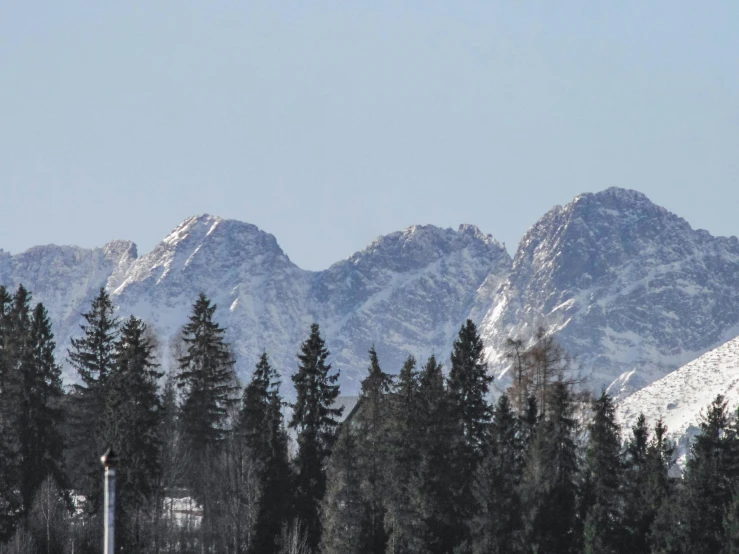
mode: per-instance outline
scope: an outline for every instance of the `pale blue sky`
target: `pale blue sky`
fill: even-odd
[[[250,222],[275,235],[283,248],[300,267],[319,270],[359,249],[378,235],[421,223],[449,226],[472,222],[513,249],[527,228],[553,205],[569,202],[576,194],[616,185],[636,189],[698,226],[718,235],[739,235],[739,2],[652,1],[318,2],[174,1],[173,2],[0,1],[0,247],[15,252],[43,242],[95,246],[117,237],[134,240],[143,254],[187,216],[206,212]]]

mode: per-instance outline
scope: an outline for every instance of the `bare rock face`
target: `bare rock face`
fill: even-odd
[[[460,325],[469,317],[480,326],[491,368],[500,378],[507,366],[502,351],[506,337],[530,338],[542,324],[573,354],[594,391],[606,386],[616,397],[624,397],[739,334],[739,241],[692,229],[686,221],[658,206],[636,191],[612,188],[599,193],[580,195],[566,206],[553,208],[527,231],[512,261],[502,244],[472,225],[461,225],[457,230],[418,225],[378,238],[365,249],[321,272],[306,271],[293,264],[273,236],[249,224],[206,215],[187,219],[148,254],[138,257],[134,243],[117,241],[98,249],[52,246],[37,247],[13,256],[0,250],[0,282],[12,289],[22,282],[50,311],[58,346],[58,358],[63,361],[70,338],[79,334],[80,317],[101,286],[107,288],[122,318],[132,314],[144,319],[158,337],[163,368],[171,367],[178,354],[178,336],[200,291],[218,305],[217,317],[235,354],[239,376],[247,379],[260,353],[266,350],[287,384],[297,365],[296,353],[312,322],[319,323],[332,353],[331,361],[341,372],[342,394],[356,394],[367,367],[367,350],[375,345],[384,369],[395,374],[410,353],[421,362],[432,353],[445,363]]]
[[[267,351],[287,383],[297,366],[296,353],[314,321],[319,323],[332,354],[331,361],[341,372],[342,391],[355,394],[367,367],[367,350],[375,343],[385,369],[396,373],[409,353],[422,358],[434,352],[447,358],[454,336],[475,303],[478,288],[493,274],[501,281],[509,273],[511,260],[502,245],[473,226],[462,226],[457,231],[429,226],[417,226],[376,239],[368,248],[322,272],[305,271],[293,264],[272,236],[249,224],[206,215],[187,219],[149,253],[138,258],[133,243],[113,242],[100,249],[89,250],[73,247],[37,247],[15,256],[0,252],[0,281],[11,289],[22,283],[50,310],[57,339],[59,360],[64,359],[70,338],[79,334],[81,315],[102,286],[108,290],[120,316],[139,316],[149,325],[160,343],[160,360],[165,368],[173,366],[178,354],[178,335],[198,294],[203,291],[218,307],[216,317],[227,330],[226,338],[235,354],[239,376],[246,380],[262,351]]]
[[[0,251],[0,283],[6,286],[11,293],[22,283],[31,292],[33,302],[43,302],[49,313],[58,346],[66,345],[69,335],[77,333],[80,320],[81,309],[87,307],[94,296],[113,279],[120,278],[137,258],[136,246],[130,241],[113,241],[102,248],[86,249],[70,246],[37,246],[16,255]],[[65,349],[57,348],[57,358],[61,360],[66,354]]]
[[[626,394],[658,378],[739,333],[739,241],[735,238],[714,237],[704,230],[693,230],[685,220],[652,203],[642,194],[635,191],[612,188],[596,194],[582,194],[565,207],[555,207],[537,222],[522,239],[515,257],[510,277],[497,292],[492,306],[483,319],[482,329],[492,363],[500,369],[505,365],[501,358],[503,340],[508,336],[530,337],[538,325],[545,325],[579,361],[594,390],[613,383],[612,392]]]

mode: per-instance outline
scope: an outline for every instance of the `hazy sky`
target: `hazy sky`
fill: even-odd
[[[187,216],[206,212],[253,223],[274,234],[287,254],[303,268],[321,269],[361,248],[378,235],[425,222],[447,227],[472,222],[514,249],[525,230],[553,205],[568,203],[577,193],[619,186],[637,189],[698,227],[719,235],[739,235],[739,2],[630,1],[626,2],[451,1],[293,2],[197,1],[117,2],[0,0],[0,247],[13,253],[41,243],[100,245],[113,238],[134,239],[143,255]]]

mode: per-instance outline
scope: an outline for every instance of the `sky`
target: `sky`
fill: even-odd
[[[273,234],[292,260],[305,269],[320,270],[364,247],[376,237],[417,223],[450,227],[472,222],[513,250],[527,229],[553,205],[569,203],[577,194],[617,186],[635,189],[713,235],[739,235],[739,2],[631,1],[618,2],[450,1],[297,2],[194,1],[120,2],[0,0],[0,248],[15,253],[45,243],[99,246],[112,239],[133,239],[143,255],[188,216],[207,213],[252,223]]]

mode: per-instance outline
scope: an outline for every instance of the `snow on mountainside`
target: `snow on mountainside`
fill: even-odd
[[[13,292],[21,282],[33,295],[33,301],[44,303],[49,313],[58,343],[63,342],[72,333],[76,333],[82,307],[88,306],[101,287],[121,280],[137,256],[136,247],[131,241],[113,241],[102,248],[86,249],[69,246],[37,246],[14,256],[0,249],[0,284],[6,285]]]
[[[489,347],[490,360],[499,370],[506,366],[501,358],[503,340],[508,336],[530,337],[538,324],[545,324],[580,362],[593,390],[613,383],[611,393],[624,395],[658,378],[739,333],[739,239],[714,237],[704,230],[693,230],[685,220],[654,204],[640,192],[611,188],[595,194],[582,194],[567,206],[553,208],[526,233],[515,256],[511,276],[502,287],[482,322],[482,335]]]
[[[314,320],[319,323],[332,353],[331,361],[342,373],[343,394],[355,394],[367,367],[367,351],[374,343],[385,371],[396,373],[409,353],[421,361],[434,352],[445,364],[458,329],[467,317],[479,324],[492,368],[500,376],[506,367],[501,348],[508,336],[531,337],[539,324],[544,324],[579,361],[593,390],[610,384],[612,394],[623,397],[739,334],[739,240],[692,229],[686,221],[651,202],[641,192],[612,188],[598,193],[580,195],[566,206],[553,208],[527,231],[512,261],[502,245],[470,224],[456,230],[417,225],[379,238],[365,249],[321,272],[306,271],[293,264],[271,235],[249,224],[206,215],[187,219],[149,253],[137,258],[135,244],[119,241],[94,250],[55,246],[36,247],[13,256],[0,250],[0,282],[12,289],[22,282],[49,310],[57,337],[59,359],[63,360],[70,337],[79,333],[80,317],[101,285],[106,287],[123,317],[131,313],[147,321],[161,340],[163,366],[172,365],[176,338],[198,293],[202,291],[218,305],[217,318],[227,329],[242,378],[248,377],[260,353],[266,349],[287,384],[296,366],[296,352]]]
[[[678,445],[676,455],[681,457],[686,454],[689,441],[697,433],[701,415],[718,394],[724,395],[732,412],[739,406],[739,336],[709,352],[633,394],[618,403],[616,413],[624,431],[624,437],[630,436],[630,431],[640,413],[644,413],[651,428],[661,415],[668,429],[668,437]]]
[[[12,289],[22,282],[51,311],[60,360],[64,358],[70,337],[79,334],[80,315],[101,286],[106,286],[121,316],[137,315],[153,328],[162,345],[162,361],[165,367],[172,364],[178,332],[187,319],[192,304],[201,290],[219,306],[215,316],[227,330],[226,337],[235,352],[239,374],[246,379],[262,351],[266,350],[287,384],[297,365],[296,353],[312,322],[317,321],[332,353],[331,362],[342,371],[342,393],[355,394],[367,365],[367,350],[375,343],[384,369],[396,373],[409,353],[422,358],[434,352],[447,358],[455,334],[475,303],[478,289],[486,282],[500,283],[509,273],[511,260],[502,245],[472,226],[461,226],[458,231],[418,225],[377,239],[368,248],[322,272],[305,271],[293,264],[271,235],[249,224],[207,215],[187,219],[149,253],[137,259],[133,243],[112,243],[103,249],[87,250],[71,247],[39,247],[15,256],[0,253],[0,282]]]
[[[409,353],[422,361],[433,352],[443,360],[448,359],[453,339],[473,307],[478,289],[486,280],[500,282],[507,276],[512,261],[503,246],[473,225],[461,225],[458,231],[430,226],[416,226],[378,238],[366,249],[318,274],[311,290],[312,311],[317,321],[326,321],[326,335],[338,367],[362,368],[358,375],[363,378],[367,364],[367,351],[374,344],[381,362],[388,371],[396,373]]]

